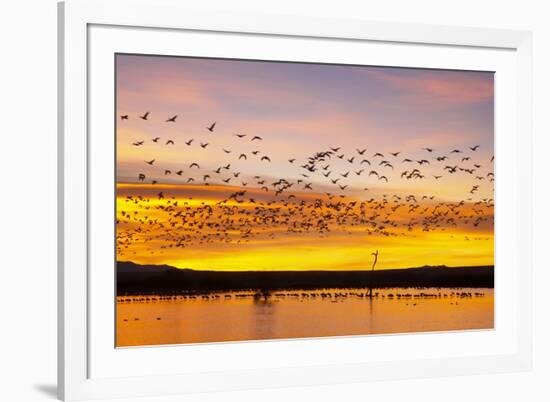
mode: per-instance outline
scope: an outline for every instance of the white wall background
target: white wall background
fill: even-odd
[[[33,402],[55,399],[56,367],[56,41],[56,0],[20,0],[3,3],[0,15],[0,282],[0,400]],[[549,240],[548,185],[548,153],[550,149],[550,102],[548,98],[550,78],[550,26],[547,2],[536,0],[464,0],[456,1],[434,0],[344,0],[325,2],[318,0],[221,0],[200,2],[201,8],[243,11],[260,11],[287,14],[487,27],[526,29],[534,31],[535,49],[534,71],[535,95],[534,119],[535,139],[535,278],[535,364],[533,372],[507,375],[450,378],[230,393],[156,399],[162,401],[282,401],[314,400],[318,401],[371,400],[398,401],[476,401],[485,399],[499,401],[550,401],[550,319],[548,291],[550,280],[550,265],[543,252]],[[200,4],[183,0],[192,7]]]

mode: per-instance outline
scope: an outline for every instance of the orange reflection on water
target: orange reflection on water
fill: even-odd
[[[134,346],[295,338],[325,337],[336,336],[480,329],[492,329],[494,325],[494,289],[469,289],[390,289],[373,291],[376,296],[369,300],[364,289],[342,289],[307,291],[279,291],[265,297],[249,292],[227,293],[191,296],[166,299],[159,296],[148,296],[120,297],[117,301],[117,347]]]

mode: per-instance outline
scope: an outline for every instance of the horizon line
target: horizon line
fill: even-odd
[[[404,270],[410,269],[433,268],[447,268],[451,269],[460,268],[488,268],[492,267],[494,270],[494,264],[476,265],[462,265],[458,266],[440,265],[426,265],[411,267],[384,268],[371,270],[371,268],[360,269],[342,270],[311,269],[296,270],[292,269],[283,270],[265,269],[254,270],[208,269],[181,268],[168,264],[141,264],[131,261],[118,261],[117,259],[116,264],[123,263],[129,263],[143,267],[169,267],[175,269],[202,272],[234,272],[238,273],[251,272],[290,272],[294,273],[299,272],[359,272],[368,271],[366,272],[381,271]]]

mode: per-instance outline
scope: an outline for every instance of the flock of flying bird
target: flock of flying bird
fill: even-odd
[[[148,147],[149,141],[169,147],[180,141],[187,146],[218,153],[226,159],[214,168],[201,165],[201,160],[189,161],[179,166],[167,166],[155,157],[143,160],[144,166],[156,171],[151,178],[143,171],[135,173],[138,182],[162,186],[162,177],[184,185],[223,186],[228,189],[225,198],[215,202],[192,202],[192,196],[186,199],[168,193],[165,186],[157,192],[140,192],[142,187],[136,187],[133,193],[125,195],[123,206],[117,209],[117,249],[119,257],[138,252],[132,246],[148,244],[146,251],[153,254],[168,248],[185,248],[199,245],[248,243],[257,238],[272,239],[283,233],[297,233],[327,237],[332,233],[349,234],[360,233],[385,236],[412,236],[417,229],[426,232],[438,230],[443,231],[450,227],[492,226],[494,202],[491,197],[481,198],[476,197],[481,185],[489,185],[491,195],[494,175],[491,170],[494,157],[482,162],[475,155],[481,145],[474,145],[464,149],[453,149],[444,154],[431,147],[422,148],[423,158],[404,157],[401,152],[372,152],[365,148],[354,148],[351,152],[340,147],[330,147],[313,153],[300,162],[297,157],[281,161],[296,170],[293,177],[275,177],[276,173],[246,177],[234,166],[240,163],[272,164],[272,157],[260,149],[244,152],[234,152],[230,145],[216,149],[211,146],[209,136],[219,135],[214,122],[204,127],[205,133],[201,140],[155,137],[150,140],[139,140],[132,143],[134,147]],[[356,182],[376,183],[376,187],[398,180],[434,180],[434,185],[448,175],[464,175],[472,181],[464,199],[454,202],[436,200],[434,195],[396,194],[384,194],[380,197],[365,197],[370,188],[362,186],[358,189]],[[261,136],[238,133],[232,134],[233,142],[247,141],[260,148],[264,141]],[[168,124],[175,124],[179,116],[175,115],[163,120]],[[471,237],[465,236],[463,240],[488,240],[488,237]],[[149,120],[150,112],[137,116],[142,120]],[[120,115],[122,121],[129,120],[130,115]]]

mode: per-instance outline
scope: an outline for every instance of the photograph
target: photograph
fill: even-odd
[[[265,60],[253,60],[116,53],[113,123],[115,127],[115,208],[113,266],[116,283],[114,299],[116,347],[126,347],[457,331],[494,330],[494,102],[494,72]]]

